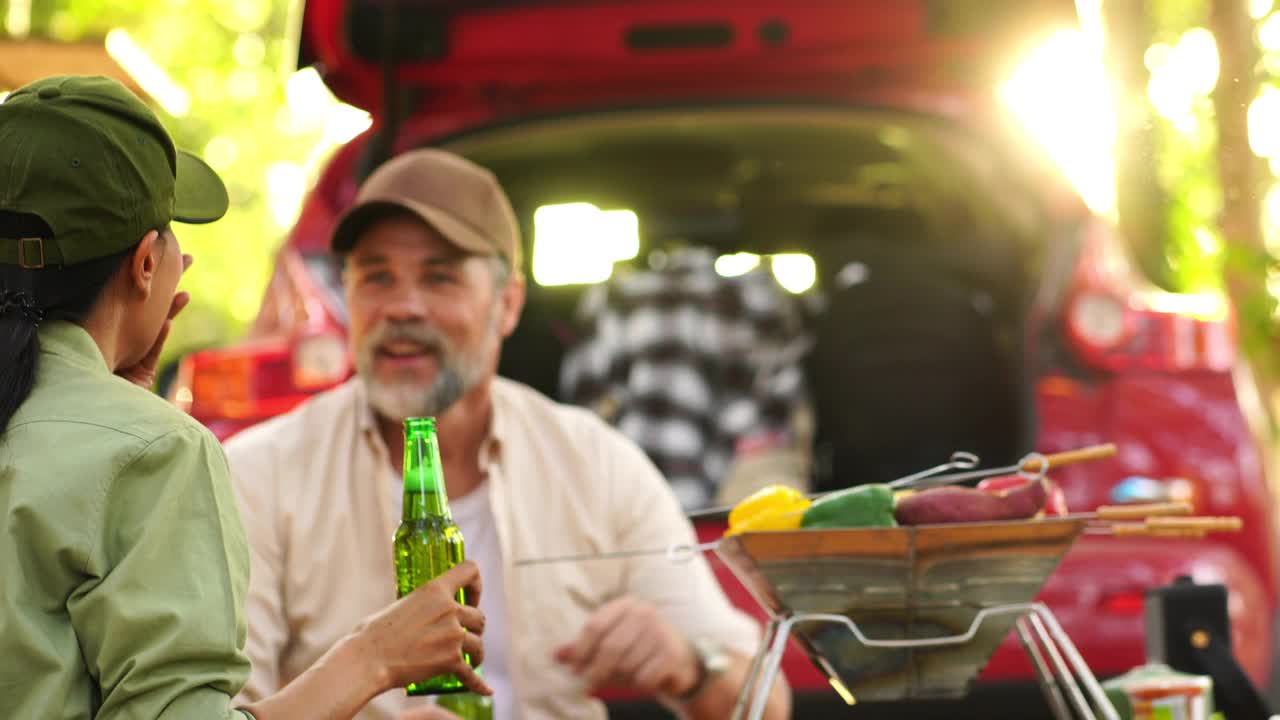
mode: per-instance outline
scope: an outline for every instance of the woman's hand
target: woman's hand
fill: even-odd
[[[158,361],[165,342],[170,332],[173,319],[190,303],[190,294],[184,291],[175,294],[166,318],[163,323],[155,341],[146,354],[135,364],[129,367],[117,368],[116,374],[150,391],[155,385]],[[193,264],[193,257],[189,254],[183,254],[183,273]]]
[[[417,707],[404,711],[398,716],[397,720],[462,720],[459,716],[449,711],[434,705],[426,705],[421,707]]]
[[[465,561],[435,579],[421,586],[376,615],[370,617],[355,630],[355,637],[367,650],[373,662],[385,673],[388,687],[400,687],[441,674],[452,673],[473,692],[490,696],[492,691],[461,655],[467,653],[475,666],[479,666],[483,659],[483,648],[480,639],[485,623],[484,615],[476,608],[482,590],[478,567],[473,561]],[[456,600],[459,589],[465,589],[468,605],[460,605]]]
[[[481,588],[478,565],[467,560],[364,621],[309,668],[277,694],[244,708],[260,720],[304,718],[311,720],[346,720],[354,716],[369,700],[383,692],[444,673],[453,673],[469,690],[488,696],[493,692],[461,657],[465,651],[478,666],[484,655],[479,637],[485,627],[484,615],[474,606],[479,600]],[[456,599],[459,589],[465,589],[468,605],[460,605]]]

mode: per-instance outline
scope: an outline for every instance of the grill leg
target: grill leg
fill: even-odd
[[[761,674],[757,681],[752,705],[749,716],[749,720],[760,720],[767,705],[769,693],[778,673],[795,618],[791,617],[782,621],[774,635],[770,648],[762,663]]]
[[[1068,698],[1079,715],[1087,720],[1095,720],[1094,714],[1066,664],[1058,648],[1037,615],[1033,614],[1027,617],[1035,635],[1043,646],[1059,683],[1066,689]]]
[[[1056,720],[1072,720],[1072,715],[1056,679],[1048,667],[1042,653],[1028,627],[1028,622],[1026,618],[1020,618],[1017,622],[1016,627],[1019,638],[1023,646],[1034,666],[1045,698]]]
[[[1119,720],[1119,715],[1095,677],[1070,639],[1063,630],[1052,613],[1044,605],[1037,603],[1034,615],[1030,616],[1033,624],[1043,630],[1046,626],[1053,637],[1057,647],[1060,647],[1085,686],[1104,720]],[[1050,645],[1050,649],[1055,655],[1054,646]]]
[[[743,685],[739,693],[730,720],[742,720],[747,708],[748,701],[760,679],[761,670],[763,666],[765,658],[772,643],[777,634],[780,621],[777,617],[770,617],[761,640],[761,643],[750,665]]]

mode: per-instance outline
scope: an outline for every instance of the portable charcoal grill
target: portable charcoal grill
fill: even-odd
[[[1182,503],[1105,507],[1093,512],[1020,521],[844,529],[806,529],[733,534],[696,549],[714,550],[770,615],[765,634],[732,717],[759,720],[789,639],[794,637],[839,694],[851,705],[857,698],[874,701],[959,698],[968,694],[972,682],[1010,631],[1015,630],[1036,671],[1047,702],[1056,719],[1118,720],[1118,715],[1093,674],[1048,607],[1033,600],[1073,543],[1083,533],[1196,538],[1211,532],[1240,530],[1239,518],[1184,517],[1192,508]],[[1032,480],[1043,478],[1051,467],[1113,456],[1116,446],[1108,444],[1046,456],[1034,452],[1012,467],[975,470],[976,456],[956,452],[949,462],[891,483],[891,487],[923,488],[1015,472]]]
[[[724,537],[714,549],[771,617],[733,717],[759,719],[790,636],[795,638],[846,701],[956,698],[964,696],[1001,641],[1015,627],[1033,662],[1055,717],[1071,719],[1069,703],[1082,718],[1119,718],[1097,681],[1048,608],[1033,599],[1089,520],[1079,518],[907,527],[763,532]]]

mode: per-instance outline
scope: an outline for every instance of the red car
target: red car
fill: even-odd
[[[280,252],[260,316],[246,342],[184,357],[171,396],[223,439],[350,377],[339,275],[326,250],[334,219],[352,199],[360,179],[388,154],[427,144],[449,148],[489,167],[500,177],[526,227],[526,256],[533,259],[527,311],[503,358],[501,372],[555,396],[570,319],[585,285],[561,280],[594,272],[540,245],[532,217],[540,206],[586,203],[586,213],[625,208],[638,220],[640,243],[657,236],[691,238],[722,253],[800,253],[812,258],[810,282],[832,302],[814,317],[815,344],[809,379],[817,406],[819,486],[879,480],[942,462],[952,450],[974,450],[987,466],[1010,463],[1031,449],[1049,453],[1109,441],[1121,448],[1113,460],[1063,468],[1055,474],[1073,510],[1144,499],[1187,498],[1200,514],[1243,517],[1244,532],[1196,541],[1082,537],[1040,593],[1100,677],[1119,673],[1143,662],[1143,591],[1183,574],[1229,586],[1235,656],[1257,684],[1265,689],[1271,671],[1277,590],[1276,527],[1268,450],[1259,431],[1262,404],[1236,356],[1233,317],[1220,299],[1160,293],[1134,273],[1117,238],[1002,103],[996,88],[1019,58],[1077,19],[1071,1],[973,3],[966,0],[633,0],[505,0],[384,3],[373,0],[308,0],[302,26],[300,63],[317,66],[338,98],[372,112],[374,125],[331,158]],[[1033,678],[1020,646],[1007,638],[981,676],[977,690]],[[836,698],[821,674],[795,649],[783,665],[803,707]],[[718,568],[733,602],[759,613],[742,586]],[[881,282],[851,283],[849,269],[872,276]],[[704,538],[718,537],[722,524],[700,526]]]

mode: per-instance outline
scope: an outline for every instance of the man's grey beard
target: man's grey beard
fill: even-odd
[[[370,403],[376,412],[386,418],[398,421],[408,417],[440,416],[481,380],[483,372],[482,362],[455,350],[447,338],[437,331],[415,323],[399,323],[387,322],[377,327],[366,338],[357,355],[357,371],[365,383]],[[439,366],[431,385],[425,389],[417,381],[382,381],[374,374],[374,363],[378,345],[394,340],[403,340],[417,342],[436,354]]]

